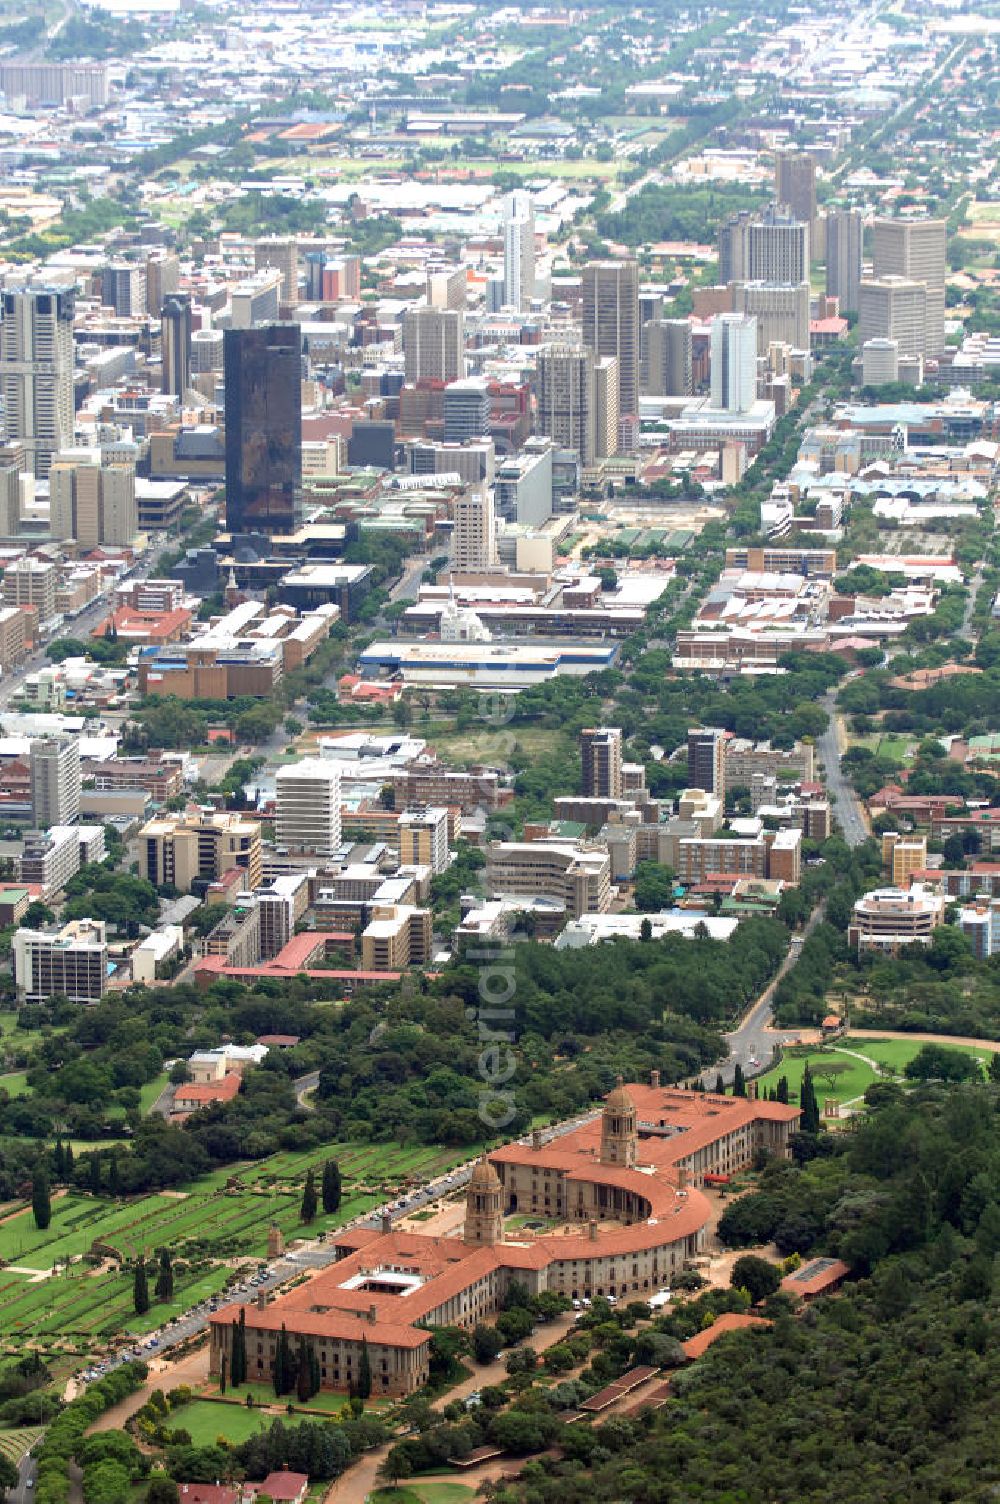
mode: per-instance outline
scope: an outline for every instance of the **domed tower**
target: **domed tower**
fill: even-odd
[[[600,1161],[604,1164],[633,1168],[636,1164],[637,1146],[637,1114],[635,1105],[624,1088],[622,1077],[618,1076],[615,1087],[605,1100],[602,1116]]]
[[[467,1244],[493,1246],[503,1241],[503,1215],[502,1211],[503,1187],[495,1169],[484,1154],[474,1169],[468,1185],[464,1240]]]

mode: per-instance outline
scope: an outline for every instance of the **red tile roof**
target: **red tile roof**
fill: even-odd
[[[199,1084],[181,1084],[176,1089],[174,1098],[175,1106],[182,1109],[185,1104],[199,1106],[232,1100],[239,1092],[242,1077],[236,1072],[226,1073],[218,1082]]]
[[[695,1359],[703,1355],[717,1340],[733,1331],[754,1328],[770,1328],[773,1323],[768,1319],[748,1314],[729,1312],[719,1316],[711,1327],[707,1328],[682,1344],[689,1359]]]

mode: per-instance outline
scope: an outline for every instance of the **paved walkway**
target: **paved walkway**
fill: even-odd
[[[360,1504],[379,1484],[376,1476],[395,1440],[366,1453],[333,1484],[325,1496],[324,1504]],[[456,1400],[462,1400],[472,1393],[506,1378],[505,1356],[488,1365],[472,1364],[472,1374],[434,1401],[434,1409],[440,1409]],[[540,1353],[560,1342],[575,1325],[576,1313],[569,1312],[536,1329],[527,1343]],[[449,1473],[448,1482],[466,1482],[476,1489],[484,1479],[512,1471],[519,1464],[515,1458],[498,1459],[495,1470],[487,1465],[466,1472],[458,1470]]]

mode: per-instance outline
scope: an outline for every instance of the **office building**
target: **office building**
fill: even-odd
[[[281,274],[280,301],[287,305],[295,305],[298,300],[298,246],[295,237],[257,239],[254,244],[254,264],[256,273],[278,270]]]
[[[522,190],[515,190],[504,200],[504,270],[505,304],[520,311],[525,311],[529,306],[535,290],[535,243],[534,214],[530,194]]]
[[[904,836],[895,831],[882,834],[882,861],[893,887],[902,889],[908,887],[912,877],[927,869],[927,836]]]
[[[862,280],[859,287],[859,307],[858,336],[862,348],[872,340],[893,341],[897,345],[897,358],[917,357],[926,355],[927,327],[927,289],[924,283],[900,276],[888,275],[882,277]]]
[[[755,317],[736,313],[716,315],[711,324],[711,405],[713,409],[737,413],[748,412],[756,398],[757,325]]]
[[[826,294],[838,297],[840,314],[844,315],[857,313],[859,305],[859,293],[863,263],[863,218],[860,208],[839,208],[828,212],[826,220]]]
[[[50,467],[50,535],[58,541],[74,540],[82,550],[104,545],[129,546],[139,531],[134,468],[126,463],[102,463],[100,450],[95,449],[59,456]]]
[[[235,286],[231,296],[230,323],[231,329],[251,329],[260,323],[275,323],[279,318],[283,279],[283,273],[274,269],[265,269]]]
[[[435,265],[428,268],[426,282],[426,301],[429,306],[440,309],[465,310],[467,295],[467,274],[464,266]]]
[[[192,317],[191,300],[187,295],[173,294],[164,299],[161,314],[161,355],[162,361],[161,390],[182,400],[190,385],[192,365]],[[215,337],[221,354],[221,333]]]
[[[213,882],[234,869],[242,873],[248,892],[260,886],[262,874],[260,826],[258,822],[236,813],[198,810],[189,810],[179,814],[162,814],[151,820],[139,831],[139,873],[155,886],[171,884],[183,892],[190,891],[194,883]]]
[[[23,450],[17,459],[10,462],[0,462],[0,537],[10,540],[16,539],[20,534],[21,511]]]
[[[480,486],[469,489],[455,500],[452,557],[453,566],[458,571],[473,571],[497,566],[496,526],[493,496],[487,487]]]
[[[879,386],[897,382],[899,378],[899,341],[894,338],[871,338],[864,343],[861,350],[862,360],[862,386]]]
[[[505,521],[514,521],[532,527],[541,527],[553,514],[553,447],[551,439],[538,437],[529,440],[521,452],[500,461],[496,473],[496,514]]]
[[[47,476],[53,455],[73,442],[73,381],[74,366],[73,329],[75,294],[72,289],[32,287],[5,290],[2,303],[3,316],[0,328],[0,395],[3,401],[8,442],[16,443],[24,449],[26,469],[37,475]]]
[[[176,254],[166,251],[158,251],[147,258],[145,267],[146,277],[146,311],[152,318],[159,318],[164,304],[168,298],[178,293],[180,284],[180,261]]]
[[[643,388],[650,396],[685,396],[693,393],[692,327],[688,319],[655,319],[644,325],[646,380]]]
[[[409,386],[424,378],[452,383],[464,376],[464,316],[461,310],[435,307],[418,307],[405,310],[402,320],[402,336],[405,381]]]
[[[580,733],[582,772],[581,792],[584,798],[610,799],[617,800],[622,798],[622,730],[616,727],[584,728]]]
[[[912,883],[907,890],[891,887],[869,891],[856,901],[847,934],[849,946],[859,951],[874,950],[894,954],[906,946],[915,944],[928,945],[932,942],[933,932],[945,919],[945,898],[923,883]]]
[[[611,904],[611,865],[608,851],[603,845],[555,838],[527,841],[492,842],[488,849],[484,883],[487,896],[512,899],[544,898],[576,920],[586,913],[605,913]]]
[[[108,952],[105,922],[88,919],[75,919],[54,932],[20,928],[15,932],[13,943],[14,976],[19,1003],[48,1003],[53,997],[62,996],[79,1003],[96,1003],[105,995],[108,983]]]
[[[779,149],[775,154],[775,199],[778,204],[786,206],[797,219],[811,226],[817,218],[816,175],[816,160],[810,153],[788,149]]]
[[[301,333],[294,324],[274,324],[264,327],[226,331],[224,345],[226,420],[226,525],[230,532],[290,533],[299,525],[301,502]]]
[[[924,342],[921,351],[905,351],[901,343],[901,354],[919,353],[936,358],[945,348],[944,327],[947,225],[944,220],[910,220],[878,218],[874,222],[873,247],[873,274],[875,279],[901,278],[922,284],[926,290]]]
[[[620,375],[618,360],[612,356],[605,356],[596,360],[594,365],[595,421],[595,455],[597,459],[613,456],[619,452],[619,431],[621,414]]]
[[[68,826],[78,821],[80,810],[81,776],[79,743],[75,739],[40,738],[32,740],[30,748],[30,768],[32,819],[35,826],[43,832],[54,826]]]
[[[222,372],[224,368],[224,335],[222,330],[204,329],[193,331],[190,338],[190,374],[200,374],[212,372]]]
[[[279,848],[294,851],[308,851],[324,856],[333,856],[341,845],[341,776],[339,763],[330,759],[312,757],[279,768],[276,777],[276,841]]]
[[[810,249],[809,225],[780,204],[773,204],[756,213],[743,211],[729,218],[720,229],[719,242],[720,282],[727,284],[734,281],[756,281],[786,283],[808,282]]]
[[[737,312],[756,319],[757,327],[757,355],[765,355],[772,344],[785,344],[796,350],[808,350],[810,343],[810,287],[807,281],[785,284],[758,281],[734,284],[734,305]]]
[[[537,365],[537,429],[539,434],[550,437],[560,447],[576,451],[584,467],[594,463],[596,428],[594,354],[589,348],[567,345],[551,345],[539,350]]]
[[[296,926],[306,913],[309,905],[309,872],[300,872],[275,877],[254,894],[259,918],[259,960],[271,960],[291,941],[296,932]]]
[[[429,867],[434,877],[442,874],[449,866],[448,809],[444,807],[424,807],[406,809],[401,815],[398,823],[400,867]]]
[[[30,608],[36,613],[38,624],[46,624],[56,615],[56,591],[58,579],[58,571],[56,565],[29,555],[17,560],[3,572],[3,603],[8,606]]]
[[[634,259],[593,262],[584,266],[582,274],[582,324],[584,344],[599,357],[614,357],[618,363],[618,385],[619,411],[620,415],[637,415],[639,410],[639,375],[640,341],[638,288],[638,266]],[[610,452],[617,451],[617,436],[615,446]]]
[[[122,318],[141,319],[146,313],[146,267],[127,262],[115,262],[104,268],[102,275],[102,303],[114,309],[115,315]]]
[[[693,789],[701,789],[724,799],[726,784],[726,731],[718,728],[694,728],[689,730],[687,742],[688,786]]]
[[[487,381],[479,376],[451,382],[445,389],[443,398],[445,443],[461,443],[488,435],[490,426],[490,395]]]
[[[10,672],[18,666],[28,654],[30,615],[17,607],[0,605],[0,672]]]
[[[45,62],[7,56],[0,65],[0,90],[9,103],[22,98],[29,108],[37,106],[64,106],[71,101],[82,101],[88,109],[104,109],[109,99],[108,63],[104,62]]]

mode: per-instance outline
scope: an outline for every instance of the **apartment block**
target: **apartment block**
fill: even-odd
[[[56,996],[65,996],[72,1002],[91,1003],[99,1001],[106,993],[108,981],[108,954],[105,923],[90,919],[77,919],[69,922],[56,932],[27,929],[16,930],[13,941],[14,976],[19,1002],[46,1003]]]
[[[908,887],[913,874],[925,871],[927,867],[927,840],[925,836],[903,836],[893,830],[882,835],[882,861],[894,888],[904,889]]]
[[[331,856],[339,849],[341,842],[341,767],[335,760],[312,757],[280,768],[276,776],[276,842],[281,849],[314,852],[318,855]]]
[[[79,818],[81,782],[79,742],[71,738],[41,738],[31,742],[30,753],[32,817],[35,824],[40,830],[72,824]]]
[[[257,890],[255,896],[259,917],[259,941],[260,959],[269,960],[276,956],[293,937],[296,925],[304,916],[309,906],[310,879],[309,872],[275,877],[265,886]]]
[[[444,872],[449,864],[449,810],[443,807],[408,808],[400,815],[398,827],[400,865],[405,867],[428,866],[436,877]]]
[[[727,787],[752,786],[754,777],[758,775],[775,779],[777,783],[811,783],[815,781],[815,750],[812,743],[797,742],[789,749],[774,748],[769,741],[755,742],[745,738],[728,737],[724,748],[725,782]]]
[[[723,798],[726,786],[726,750],[727,732],[719,728],[694,728],[689,730],[687,743],[688,785],[690,789],[702,789]]]
[[[138,834],[140,873],[156,886],[170,884],[187,893],[198,880],[214,881],[235,867],[245,874],[247,888],[252,890],[260,885],[262,874],[260,823],[233,812],[189,811],[180,814],[158,816],[146,824]]]
[[[584,728],[580,733],[582,772],[581,794],[587,798],[617,800],[622,798],[622,730],[616,727],[600,727],[596,728]]]
[[[371,919],[362,934],[362,969],[369,971],[400,971],[409,966],[425,965],[430,959],[432,951],[432,917],[429,910],[406,905],[380,905],[373,908]]]
[[[945,898],[926,885],[914,882],[907,890],[891,887],[869,891],[856,901],[848,931],[848,944],[858,950],[877,950],[895,954],[909,944],[930,945],[935,928],[944,922]]]

